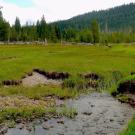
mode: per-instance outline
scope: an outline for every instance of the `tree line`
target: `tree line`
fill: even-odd
[[[53,42],[57,42],[57,40],[60,40],[60,31],[57,26],[52,25],[48,25],[45,20],[45,19],[44,15],[41,19],[42,20],[38,20],[36,24],[29,24],[27,21],[25,25],[21,25],[20,19],[17,16],[14,25],[10,26],[10,24],[3,18],[1,10],[0,12],[0,41],[11,41],[9,42],[16,41],[43,41],[47,40]]]
[[[81,29],[78,29],[74,27],[70,26],[67,28],[61,28],[61,26],[56,23],[51,23],[47,24],[44,16],[34,24],[29,24],[27,21],[25,25],[21,25],[20,19],[17,17],[16,16],[15,22],[12,26],[4,19],[1,10],[0,12],[0,41],[11,42],[17,41],[30,42],[38,41],[41,42],[59,42],[63,41],[70,42],[75,42],[94,43],[92,44],[99,43],[106,43],[104,44],[112,43],[116,43],[127,42],[125,43],[135,42],[135,29],[131,28],[127,28],[127,30],[119,31],[121,30],[114,31],[110,31],[107,24],[104,30],[101,29],[100,23],[97,19],[93,19],[89,25],[89,27]]]
[[[84,30],[79,32],[74,29],[70,28],[64,31],[61,30],[57,25],[51,24],[47,24],[43,15],[40,21],[39,19],[36,24],[29,24],[27,21],[26,24],[22,26],[19,18],[17,16],[14,25],[10,26],[10,24],[3,18],[2,13],[1,11],[0,14],[0,41],[11,41],[9,42],[16,41],[40,41],[45,42],[46,40],[52,42],[58,42],[62,40],[64,41],[85,42],[95,42],[93,43],[99,42],[99,28],[98,24],[96,20],[93,21],[92,24],[93,25],[91,31],[89,30]],[[77,34],[78,32],[78,36]]]

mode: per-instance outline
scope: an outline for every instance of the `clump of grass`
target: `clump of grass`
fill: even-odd
[[[46,108],[44,106],[40,106],[38,107],[29,107],[13,108],[8,108],[0,111],[0,123],[2,123],[8,120],[11,122],[12,122],[16,121],[14,122],[31,121],[35,119],[35,118],[39,118],[46,117],[50,118],[54,116],[59,116],[63,117],[64,116],[70,118],[74,118],[77,114],[76,110],[72,108],[62,107],[61,107],[58,111],[56,107],[52,107]]]
[[[119,94],[118,96],[117,94],[117,99],[125,103],[128,103],[129,99],[129,97],[128,96],[123,94]]]
[[[84,87],[85,82],[84,78],[80,77],[82,76],[77,75],[76,76],[72,76],[64,81],[63,86],[64,87],[75,89],[80,90],[80,89],[84,89],[85,85]]]
[[[64,81],[63,85],[64,89],[65,87],[75,90],[77,90],[77,92],[81,93],[88,90],[89,89],[95,88],[93,89],[97,90],[96,89],[98,86],[98,80],[91,79],[89,78],[87,79],[80,75],[75,75],[77,76],[73,76],[69,78]]]
[[[37,117],[41,117],[42,116],[46,113],[46,109],[43,107],[24,107],[20,108],[9,108],[2,110],[1,109],[0,116],[1,121],[9,120],[13,121],[17,121],[18,119],[21,120],[25,120],[25,121],[27,120],[28,121]]]
[[[113,86],[111,88],[111,94],[114,95],[112,94],[119,95],[120,93],[120,97],[122,93],[119,92],[118,89],[121,84],[128,82],[130,83],[132,80],[135,80],[135,75],[130,75],[126,77],[124,77],[121,79],[117,80]]]
[[[119,71],[110,71],[112,72],[107,72],[105,76],[101,79],[99,81],[99,87],[97,87],[101,90],[99,91],[107,91],[111,93],[112,95],[112,93],[117,92],[117,90],[118,82],[123,78],[123,74]]]
[[[15,128],[16,125],[15,121],[8,121],[10,120],[6,121],[6,124],[8,128]]]
[[[63,108],[57,113],[61,116],[65,116],[69,118],[74,118],[77,114],[77,113],[76,109],[72,108],[69,108],[65,107]]]

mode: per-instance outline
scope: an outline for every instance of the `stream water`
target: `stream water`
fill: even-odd
[[[47,121],[37,120],[25,126],[21,124],[16,126],[16,128],[11,129],[10,128],[6,134],[7,135],[115,135],[119,132],[127,125],[128,121],[128,120],[132,118],[134,113],[134,109],[130,107],[130,106],[126,104],[122,104],[115,99],[109,95],[105,93],[93,93],[91,94],[86,96],[82,96],[78,99],[74,100],[69,100],[66,102],[67,106],[76,108],[78,112],[78,115],[73,119],[64,118],[64,117],[60,119],[56,119],[54,118]]]

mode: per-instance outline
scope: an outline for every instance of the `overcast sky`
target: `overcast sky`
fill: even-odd
[[[135,2],[135,0],[0,0],[0,6],[3,6],[3,9],[2,9],[4,17],[12,24],[13,24],[16,17],[17,16],[19,17],[23,25],[26,21],[28,21],[35,22],[38,18],[39,20],[44,13],[47,22],[51,22],[53,21],[66,19],[70,18],[79,14],[81,14],[95,10],[105,9],[119,5]]]

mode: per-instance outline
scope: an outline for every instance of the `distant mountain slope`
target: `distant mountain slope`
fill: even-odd
[[[100,24],[101,30],[105,30],[107,28],[112,31],[117,30],[125,29],[130,28],[131,28],[135,27],[135,3],[130,3],[132,4],[124,5],[112,8],[107,10],[95,11],[91,12],[81,15],[74,17],[68,20],[55,22],[54,24],[57,24],[62,30],[66,29],[70,27],[72,28],[81,29],[85,28],[90,27],[90,24],[93,19],[97,19],[98,20]]]

